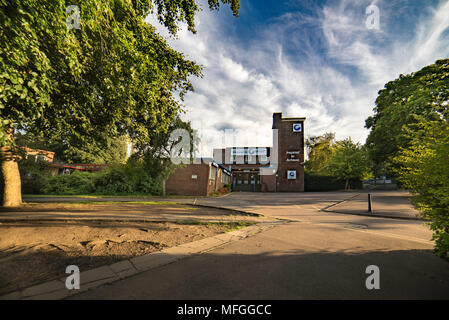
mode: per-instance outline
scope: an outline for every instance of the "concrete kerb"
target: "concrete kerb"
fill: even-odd
[[[359,216],[364,216],[374,218],[383,218],[395,220],[410,220],[414,221],[431,222],[430,220],[422,218],[416,217],[396,216],[378,214],[362,213],[351,212],[345,211],[345,212],[333,210],[322,210],[325,212],[343,214]]]
[[[194,204],[178,202],[178,204],[188,205],[190,206],[217,209],[229,211],[243,215],[247,216],[258,217],[263,217],[263,215],[261,214],[244,211],[242,210],[225,207],[216,206],[200,204],[196,203]]]
[[[351,200],[355,198],[361,194],[362,193],[358,193],[351,197],[337,202],[319,210],[319,211],[328,212],[332,212],[334,211],[326,210],[330,208],[338,205]]]
[[[228,232],[211,237],[169,248],[160,251],[118,262],[112,264],[85,271],[80,273],[80,289],[76,290],[68,290],[65,285],[65,277],[59,279],[46,282],[0,296],[0,300],[52,300],[68,298],[75,295],[98,287],[102,285],[114,282],[154,268],[169,264],[190,256],[207,252],[224,245],[256,234],[285,222],[265,222],[241,229]]]
[[[338,202],[321,209],[318,211],[325,212],[353,215],[360,216],[364,216],[376,218],[384,218],[388,219],[405,220],[420,221],[427,222],[431,222],[430,220],[422,218],[416,217],[396,216],[380,214],[374,213],[374,210],[372,210],[372,213],[364,213],[358,212],[342,211],[334,210],[330,210],[328,209],[333,208],[345,202],[350,201],[355,198],[362,194],[360,193],[357,194],[351,197]]]

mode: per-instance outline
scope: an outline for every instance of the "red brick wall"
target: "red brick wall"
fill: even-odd
[[[178,169],[167,179],[166,184],[166,188],[167,194],[180,195],[185,195],[204,196],[208,195],[209,165],[205,164],[190,164]],[[196,175],[198,179],[192,179],[192,175]]]
[[[274,192],[275,190],[275,176],[274,174],[272,175],[262,175],[260,176],[261,180],[261,186],[262,184],[261,191],[264,192]]]
[[[166,188],[167,194],[180,195],[207,196],[214,192],[224,188],[225,184],[221,182],[221,175],[225,174],[221,170],[221,168],[216,168],[216,179],[209,179],[209,172],[210,168],[209,164],[190,164],[180,168],[169,177],[166,182]],[[192,175],[196,175],[198,179],[192,179]]]
[[[278,172],[277,183],[278,181],[277,191],[294,192],[304,191],[304,167],[302,163],[304,162],[304,120],[299,118],[293,119],[275,119],[275,126],[278,130],[278,138],[279,150],[278,154],[279,160]],[[287,178],[287,170],[296,170],[296,180],[291,180]],[[302,122],[302,132],[293,132],[293,124]],[[287,151],[299,151],[299,154],[291,155],[287,154]],[[286,161],[289,159],[297,159],[300,161]]]

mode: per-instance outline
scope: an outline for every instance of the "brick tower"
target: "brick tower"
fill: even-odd
[[[282,118],[282,113],[273,113],[273,124],[272,128],[278,130],[277,136],[278,162],[278,166],[276,178],[276,186],[275,191],[280,192],[300,192],[304,191],[304,126],[305,118]],[[275,146],[276,140],[274,142],[273,148]]]

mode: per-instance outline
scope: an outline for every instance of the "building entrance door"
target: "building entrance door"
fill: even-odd
[[[234,180],[233,187],[233,191],[259,192],[261,191],[261,188],[259,171],[241,171],[237,172],[234,172],[233,175]]]

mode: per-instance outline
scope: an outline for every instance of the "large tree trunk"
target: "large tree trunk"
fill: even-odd
[[[2,206],[9,207],[16,207],[22,205],[21,184],[21,179],[18,164],[20,157],[14,153],[11,147],[7,146],[0,147],[0,199]]]

